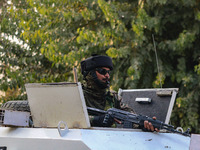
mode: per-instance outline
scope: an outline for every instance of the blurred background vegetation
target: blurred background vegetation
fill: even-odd
[[[111,56],[114,64],[114,69],[112,73],[112,89],[118,91],[119,88],[125,89],[156,88],[160,88],[162,83],[162,88],[179,88],[178,96],[176,100],[171,119],[171,123],[176,126],[182,126],[184,129],[191,128],[192,133],[200,133],[200,60],[200,0],[194,0],[107,0],[8,0],[1,0],[0,5],[0,91],[5,92],[0,98],[0,103],[16,99],[27,99],[24,84],[36,82],[73,82],[73,67],[77,67],[78,71],[78,79],[82,82],[82,77],[80,71],[80,61],[94,53]],[[158,59],[159,73],[157,66],[153,38],[154,36]]]

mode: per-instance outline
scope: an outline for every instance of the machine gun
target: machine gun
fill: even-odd
[[[111,108],[106,111],[94,108],[88,107],[87,108],[89,115],[94,115],[92,116],[99,115],[107,115],[107,114],[111,116],[114,120],[118,120],[117,122],[123,125],[123,128],[133,128],[133,124],[135,124],[139,125],[140,128],[144,128],[144,121],[146,121],[151,122],[154,127],[160,130],[164,129],[165,130],[169,131],[169,132],[181,134],[185,136],[189,136],[190,138],[189,130],[190,130],[189,128],[184,132],[179,131],[175,129],[174,130],[174,126],[167,124],[163,123],[162,121],[156,120],[153,119],[147,116],[134,114],[129,112],[114,108]]]

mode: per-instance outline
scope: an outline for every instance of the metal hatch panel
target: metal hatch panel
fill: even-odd
[[[164,88],[160,89],[128,89],[122,90],[124,89],[119,89],[119,93],[118,91],[119,96],[123,99],[123,102],[133,109],[137,114],[145,115],[151,117],[156,116],[158,120],[165,122],[167,125],[169,122],[170,118],[175,100],[176,96],[178,92],[178,88]],[[138,100],[139,98],[140,100],[140,101]]]
[[[82,90],[81,84],[79,83],[68,83],[64,82],[62,83],[30,83],[25,85],[28,97],[31,113],[33,119],[34,127],[57,127],[59,122],[63,121],[67,123],[68,128],[89,128],[90,124],[86,106]]]

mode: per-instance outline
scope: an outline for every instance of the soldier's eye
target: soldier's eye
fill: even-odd
[[[104,69],[100,68],[96,68],[96,71],[102,75],[106,75],[108,72],[109,76],[111,72],[112,71]]]

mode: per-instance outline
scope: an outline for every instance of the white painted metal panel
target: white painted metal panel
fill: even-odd
[[[87,112],[86,106],[82,90],[81,85],[80,83],[55,83],[39,84],[34,83],[32,84],[26,84],[26,89],[32,117],[34,123],[34,127],[57,127],[59,122],[62,121],[67,122],[68,129],[69,128],[89,128],[90,126],[89,118]]]
[[[58,130],[54,128],[50,129],[44,128],[18,128],[0,127],[0,146],[6,146],[8,150],[48,150],[56,150],[54,149],[62,150],[90,150],[88,149],[95,150],[168,150],[166,149],[175,150],[189,150],[190,137],[186,137],[178,134],[168,133],[137,132],[142,130],[128,129],[130,130],[118,129],[103,128],[85,129],[69,129],[68,133],[61,137],[58,132]]]
[[[191,139],[190,146],[190,150],[200,150],[200,134],[192,134]]]
[[[81,134],[80,130],[70,130],[65,136],[61,137],[59,134],[57,129],[37,128],[18,128],[0,127],[0,147],[4,146],[7,147],[7,150],[91,150],[82,142],[81,138]]]
[[[3,124],[6,125],[22,126],[27,127],[29,126],[29,122],[30,112],[13,111],[11,111],[13,110],[3,110],[5,111],[4,114],[4,119]]]
[[[170,133],[162,133],[142,132],[134,132],[134,130],[126,131],[120,131],[94,130],[82,130],[82,134],[83,136],[82,138],[84,142],[87,146],[93,150],[168,150],[166,149],[175,150],[189,150],[190,138],[191,137],[186,137],[181,135]]]

